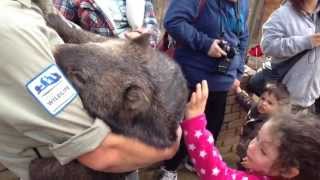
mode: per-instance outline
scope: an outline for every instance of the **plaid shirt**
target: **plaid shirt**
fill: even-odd
[[[105,36],[115,36],[114,31],[116,27],[113,26],[110,20],[112,20],[112,17],[107,17],[93,0],[54,0],[55,7],[68,19],[74,22],[79,25],[84,29]],[[149,30],[151,33],[150,43],[152,47],[155,47],[159,39],[160,33],[158,25],[153,8],[153,4],[152,4],[151,0],[146,0],[145,7],[145,12],[143,24],[143,27]],[[125,0],[123,0],[125,4]]]

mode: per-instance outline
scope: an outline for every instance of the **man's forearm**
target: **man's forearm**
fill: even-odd
[[[156,162],[164,160],[169,159],[175,154],[178,149],[180,140],[180,136],[181,132],[179,132],[179,137],[176,143],[172,147],[164,149],[157,149],[153,147],[147,145],[135,139],[129,138],[123,136],[112,134],[112,133],[108,135],[100,146],[95,150],[79,157],[78,159],[81,163],[90,168],[95,170],[109,172],[125,172],[148,166]]]
[[[73,43],[78,44],[90,42],[102,42],[108,40],[108,38],[94,33],[73,27],[69,24],[67,23],[66,19],[63,19],[62,15],[58,14],[52,14],[52,13],[45,16],[48,25],[52,28],[57,31],[57,32],[62,38],[66,43]]]

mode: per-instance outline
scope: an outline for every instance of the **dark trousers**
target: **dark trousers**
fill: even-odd
[[[208,122],[207,127],[208,130],[213,133],[215,139],[217,140],[217,138],[221,129],[223,122],[226,103],[227,96],[227,92],[223,91],[225,92],[209,92],[209,94],[205,112],[206,117]],[[171,171],[175,171],[178,167],[179,165],[182,161],[187,155],[186,147],[185,146],[184,141],[182,138],[180,145],[180,147],[176,155],[171,159],[164,162],[165,169]],[[193,90],[189,91],[193,93]]]

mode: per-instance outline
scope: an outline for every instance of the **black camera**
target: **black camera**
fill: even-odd
[[[231,47],[229,43],[227,41],[221,40],[219,44],[218,44],[221,49],[227,53],[227,55],[222,57],[221,58],[221,59],[218,66],[218,72],[225,73],[227,72],[232,60],[236,53],[236,52],[235,48]]]

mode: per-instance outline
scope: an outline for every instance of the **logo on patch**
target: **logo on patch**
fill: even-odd
[[[52,64],[38,75],[28,82],[26,86],[28,90],[36,99],[51,115],[55,116],[60,112],[78,95],[76,91],[73,87],[65,77],[59,68],[54,64]]]

